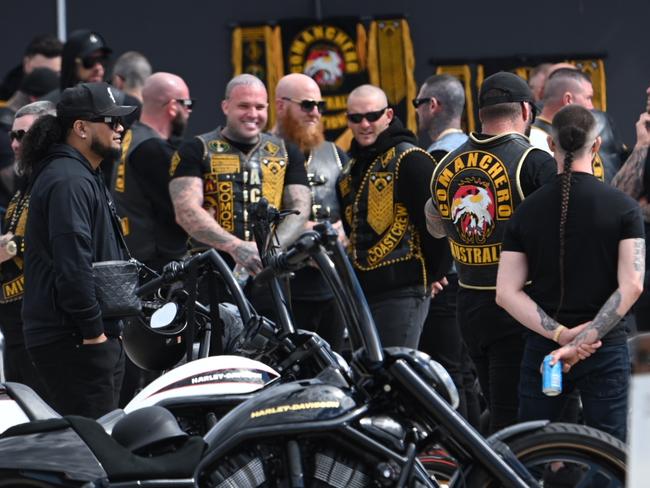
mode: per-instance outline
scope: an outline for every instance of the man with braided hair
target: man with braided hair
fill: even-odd
[[[497,281],[497,302],[517,320],[533,332],[527,338],[520,379],[520,420],[547,419],[556,420],[561,413],[568,395],[576,389],[580,391],[585,423],[625,440],[626,434],[627,400],[630,364],[626,342],[627,334],[624,317],[641,293],[643,286],[645,251],[643,221],[638,204],[622,192],[599,182],[592,172],[591,162],[600,145],[595,117],[583,107],[572,105],[561,110],[554,116],[549,144],[555,155],[559,176],[522,203],[509,222],[503,246]],[[553,355],[552,365],[562,359],[565,373],[563,394],[555,397],[545,396],[541,391],[540,364],[549,352]]]

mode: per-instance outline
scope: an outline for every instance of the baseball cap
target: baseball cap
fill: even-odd
[[[526,101],[534,105],[534,97],[527,83],[520,77],[512,73],[502,71],[487,77],[481,85],[479,97],[479,108],[503,103],[520,102]]]
[[[128,106],[118,105],[116,101],[116,95],[112,87],[106,83],[82,83],[66,89],[62,92],[60,101],[57,105],[57,116],[64,118],[87,119],[105,116],[120,117],[127,115],[136,110],[137,106]]]
[[[113,51],[107,46],[106,42],[101,34],[88,30],[77,30],[70,34],[64,46],[64,52],[76,57],[83,58],[100,49],[106,57]]]
[[[23,78],[19,90],[30,96],[41,97],[45,95],[59,87],[59,74],[48,68],[40,67],[33,70]]]

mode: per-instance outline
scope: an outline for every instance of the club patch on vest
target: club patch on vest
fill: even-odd
[[[372,172],[369,177],[368,206],[368,223],[376,234],[381,234],[389,227],[393,220],[394,176],[392,172]]]
[[[114,191],[122,193],[125,192],[126,162],[127,155],[132,141],[133,134],[133,130],[128,130],[124,136],[122,141],[121,150],[121,157],[116,169],[116,178],[114,187]]]
[[[350,193],[351,189],[351,175],[347,175],[339,181],[339,188],[341,196],[341,197],[345,197]]]
[[[173,176],[181,160],[181,158],[178,152],[179,151],[174,151],[174,152],[171,158],[170,163],[169,173],[170,177]]]
[[[498,263],[501,243],[490,243],[490,238],[497,226],[497,221],[509,219],[513,212],[514,205],[511,185],[506,165],[493,154],[483,151],[470,151],[459,155],[452,160],[443,162],[444,166],[438,174],[433,184],[433,194],[441,217],[452,225],[455,231],[449,240],[453,257],[462,264],[475,265],[492,265]]]
[[[277,208],[280,208],[284,184],[284,178],[287,167],[286,159],[281,157],[269,157],[261,158],[262,180],[262,195],[269,200],[269,202]],[[268,141],[267,145],[272,144]],[[280,147],[273,145],[278,149]]]
[[[392,224],[390,228],[377,244],[371,247],[368,251],[368,265],[372,266],[375,265],[394,250],[398,245],[404,236],[408,228],[409,220],[408,212],[406,208],[403,204],[399,203],[395,205],[395,214],[391,216]]]
[[[604,165],[601,156],[597,152],[592,160],[592,167],[593,175],[601,181],[605,182],[605,176]]]
[[[208,209],[214,209],[216,220],[223,229],[230,232],[234,232],[234,200],[233,183],[230,181],[219,181],[215,178],[207,178],[204,190],[204,207]]]
[[[210,154],[210,172],[213,174],[231,174],[240,172],[240,159],[238,155],[234,154]]]
[[[272,156],[276,155],[280,149],[280,147],[272,142],[271,141],[267,141],[262,148],[265,151]]]
[[[217,139],[218,140],[214,140],[208,141],[207,146],[210,151],[218,153],[222,153],[226,152],[230,150],[230,144],[229,144],[225,141]]]
[[[2,284],[2,288],[5,301],[11,301],[16,299],[23,295],[24,289],[24,275],[21,275],[11,281]]]

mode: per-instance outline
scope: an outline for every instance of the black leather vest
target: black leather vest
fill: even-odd
[[[610,181],[614,174],[606,175],[604,163],[602,158],[600,152],[596,153],[592,161],[592,170],[595,177],[602,181]],[[543,131],[550,136],[552,127],[550,122],[543,118],[537,117],[532,125]]]
[[[285,177],[288,163],[288,155],[284,141],[276,136],[266,133],[261,133],[259,143],[246,155],[221,136],[221,127],[216,130],[197,136],[202,141],[204,148],[204,156],[202,166],[204,185],[204,207],[214,212],[215,220],[227,231],[244,240],[252,240],[253,236],[249,228],[248,214],[250,205],[257,202],[263,196],[276,208],[281,208]]]
[[[311,151],[306,164],[307,174],[312,196],[312,203],[310,220],[318,221],[326,219],[335,222],[341,219],[340,208],[336,192],[336,183],[342,168],[342,164],[335,144],[327,141],[322,143]]]
[[[132,169],[129,162],[129,158],[133,151],[142,143],[153,138],[160,138],[160,135],[148,126],[136,121],[125,134],[122,141],[121,157],[114,170],[111,186],[118,214],[120,218],[125,241],[132,255],[138,259],[146,261],[152,258],[156,253],[154,214],[155,210],[148,199],[144,197],[139,181],[131,173]]]
[[[422,253],[419,233],[411,221],[405,204],[397,199],[397,185],[400,164],[403,158],[412,151],[420,151],[430,157],[425,151],[409,143],[399,143],[378,157],[368,166],[358,188],[352,188],[350,171],[355,163],[354,159],[350,160],[343,170],[339,183],[339,189],[343,202],[345,218],[350,230],[350,243],[354,267],[362,271],[369,271],[403,261],[416,260],[421,263],[423,284],[427,284],[425,261]]]
[[[26,225],[28,214],[29,196],[18,190],[11,200],[7,208],[4,219],[3,233],[11,232],[14,236],[12,239],[16,244],[17,248],[17,252],[14,257],[0,264],[0,304],[10,303],[22,299],[24,292],[24,262],[23,258],[24,254],[24,238]]]
[[[517,133],[510,133],[480,140],[473,133],[467,142],[441,160],[435,169],[431,184],[432,197],[446,228],[452,254],[458,270],[460,285],[467,288],[484,289],[494,289],[502,242],[507,222],[517,206],[524,198],[520,182],[520,174],[525,157],[533,148],[526,137]]]

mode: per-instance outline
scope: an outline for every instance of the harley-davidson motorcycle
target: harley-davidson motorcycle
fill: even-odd
[[[10,428],[0,436],[0,486],[61,486],[92,487],[109,486],[301,487],[440,486],[416,457],[431,445],[442,445],[458,464],[450,487],[507,487],[551,486],[554,474],[568,471],[576,486],[625,486],[625,447],[604,433],[582,426],[541,421],[514,425],[485,440],[452,407],[456,392],[447,372],[421,352],[400,348],[382,348],[367,305],[343,249],[326,225],[317,230],[305,234],[287,251],[271,258],[260,279],[299,268],[309,259],[315,260],[341,305],[355,352],[349,364],[332,353],[326,343],[313,334],[280,334],[267,323],[258,320],[246,333],[265,336],[279,346],[300,350],[303,357],[291,367],[320,365],[314,378],[268,385],[227,413],[202,436],[187,436],[169,411],[159,406],[143,407],[116,421],[110,436],[98,421],[73,416],[31,422]]]

